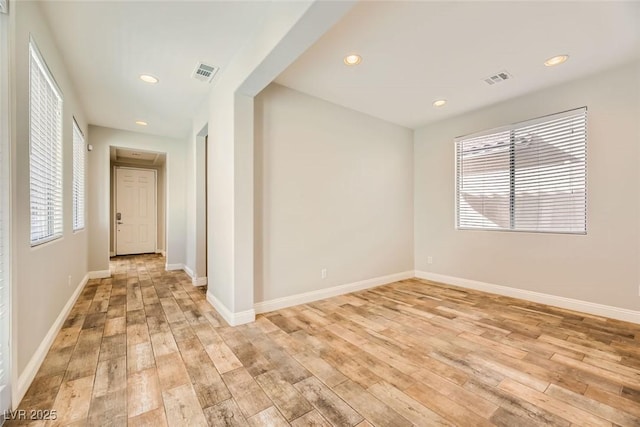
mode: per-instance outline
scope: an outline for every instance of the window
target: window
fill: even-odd
[[[30,207],[31,215],[31,242],[33,246],[61,237],[63,232],[62,153],[62,95],[40,54],[33,40],[29,44],[30,58],[30,80],[29,84],[30,94]]]
[[[73,195],[73,230],[76,231],[85,228],[85,144],[84,137],[75,119],[73,122],[73,185],[72,189]]]
[[[586,234],[586,107],[468,136],[456,138],[457,218],[457,228],[562,233]]]

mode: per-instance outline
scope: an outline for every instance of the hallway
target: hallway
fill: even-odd
[[[205,299],[206,288],[195,288],[183,272],[168,272],[164,270],[165,260],[159,254],[111,258],[112,278],[89,281],[59,334],[19,409],[56,410],[57,422],[62,425],[82,420],[91,425],[126,425],[128,420],[130,425],[166,425],[165,411],[174,416],[180,416],[179,406],[183,404],[187,415],[203,420],[198,398],[210,405],[231,397],[205,350],[205,346],[219,340],[212,327],[220,325],[217,315]],[[191,388],[189,375],[198,380]],[[182,424],[192,422],[169,419]]]

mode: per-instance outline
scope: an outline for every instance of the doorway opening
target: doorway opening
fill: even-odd
[[[197,135],[196,142],[196,160],[195,164],[196,170],[196,228],[196,265],[195,265],[197,277],[201,279],[198,285],[203,285],[207,283],[208,279],[208,225],[209,221],[208,196],[208,179],[209,175],[207,158],[209,154],[208,139],[208,125],[205,125]]]
[[[166,154],[162,153],[112,146],[110,150],[110,184],[111,191],[110,198],[111,202],[110,217],[110,256],[149,253],[157,253],[166,255]]]
[[[207,277],[208,267],[208,160],[208,135],[205,135],[204,140],[204,196],[204,239],[204,269],[205,277]]]

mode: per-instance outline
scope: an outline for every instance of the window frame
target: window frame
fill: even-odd
[[[30,247],[36,247],[62,238],[64,234],[64,132],[63,126],[64,106],[64,97],[62,92],[39,49],[34,38],[30,35],[29,44],[29,148],[30,212]],[[51,153],[50,163],[59,162],[55,164],[56,172],[52,180],[57,179],[49,187],[53,190],[46,194],[47,198],[53,200],[45,205],[45,210],[53,212],[47,215],[47,234],[34,239],[33,194],[34,188],[34,172],[35,163],[33,155],[34,147],[34,136],[32,132],[32,115],[33,111],[32,100],[33,93],[32,80],[34,72],[40,72],[58,100],[57,121],[57,140],[52,143],[57,151],[55,155]],[[37,67],[36,71],[33,66],[34,61]]]
[[[12,272],[13,252],[13,233],[12,226],[13,222],[12,183],[14,170],[10,160],[12,154],[10,97],[13,90],[10,86],[9,47],[8,37],[9,31],[9,18],[5,0],[3,9],[0,14],[0,181],[0,280],[0,305],[4,311],[0,311],[0,411],[7,411],[11,409],[13,385],[12,378],[14,359],[15,336],[12,318],[14,314],[12,306],[14,279]]]
[[[583,235],[588,235],[588,201],[587,186],[588,181],[587,172],[587,152],[588,146],[587,129],[588,123],[587,116],[588,110],[587,106],[583,106],[515,123],[461,136],[454,138],[454,169],[455,173],[454,194],[454,221],[456,230],[465,231],[484,231],[544,234]],[[575,231],[559,230],[548,230],[542,229],[536,230],[525,228],[515,228],[515,197],[516,189],[514,183],[514,177],[516,173],[513,151],[511,157],[511,164],[509,170],[510,181],[509,202],[509,228],[498,227],[460,226],[460,180],[463,176],[459,171],[459,143],[467,140],[506,132],[510,132],[510,147],[512,151],[516,143],[513,139],[513,132],[528,127],[551,121],[555,119],[575,115],[581,112],[584,114],[584,125],[585,129],[584,144],[584,204],[584,230]]]

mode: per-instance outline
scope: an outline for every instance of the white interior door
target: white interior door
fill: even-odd
[[[156,171],[145,169],[119,168],[116,171],[116,254],[121,255],[145,253],[153,253],[156,249],[156,216],[157,212],[156,201]]]

